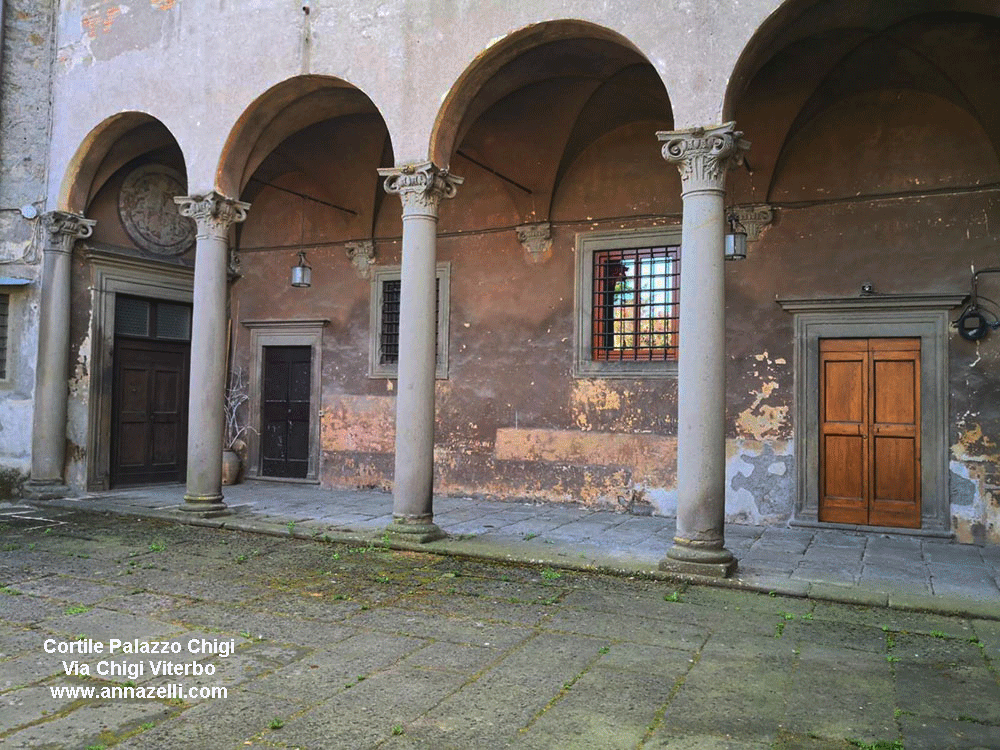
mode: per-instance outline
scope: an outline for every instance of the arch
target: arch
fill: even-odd
[[[259,96],[244,112],[233,127],[225,143],[216,173],[216,187],[226,196],[239,196],[251,176],[275,148],[288,137],[322,121],[346,115],[375,114],[385,123],[384,117],[371,98],[354,85],[340,78],[318,75],[301,75],[278,83]]]
[[[166,148],[175,148],[180,152],[180,147],[175,137],[161,121],[149,114],[135,110],[116,114],[106,119],[88,133],[69,162],[59,192],[58,209],[80,214],[85,212],[90,201],[113,174],[126,164],[144,154]]]
[[[579,20],[568,19],[548,21],[530,25],[513,32],[484,51],[470,63],[448,92],[435,119],[428,151],[431,162],[447,168],[452,154],[462,138],[463,123],[466,128],[491,106],[512,92],[499,87],[492,91],[488,90],[491,81],[503,68],[531,50],[556,41],[574,39],[591,39],[607,41],[630,50],[649,64],[649,59],[635,44],[617,32],[596,24]],[[586,60],[574,60],[577,66],[587,64]],[[521,85],[531,82],[523,79]]]

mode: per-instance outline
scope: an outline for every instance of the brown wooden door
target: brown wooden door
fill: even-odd
[[[308,346],[264,347],[264,368],[262,410],[261,465],[263,476],[303,478],[308,474],[311,382],[311,362],[312,348]]]
[[[186,460],[188,372],[189,368],[189,345],[185,343],[120,339],[116,340],[114,356],[111,486],[177,482],[184,480]]]
[[[819,517],[821,521],[912,528],[920,527],[920,339],[888,339],[829,339],[820,341],[820,486]]]

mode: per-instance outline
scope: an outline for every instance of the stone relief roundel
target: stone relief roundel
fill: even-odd
[[[185,194],[183,179],[177,171],[163,165],[154,164],[140,167],[134,170],[126,177],[119,195],[119,214],[129,237],[142,249],[161,256],[174,256],[181,255],[192,247],[196,234],[196,225],[192,219],[180,215],[177,205],[173,201],[174,196]]]

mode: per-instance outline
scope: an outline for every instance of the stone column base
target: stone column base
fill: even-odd
[[[62,498],[69,496],[71,492],[70,488],[62,483],[58,480],[33,480],[29,479],[23,486],[23,494],[26,499],[35,500],[48,500]]]
[[[666,558],[659,563],[659,570],[666,572],[722,578],[727,578],[733,575],[738,567],[738,563],[730,551],[721,546],[716,547],[692,546],[684,540],[675,538],[675,544],[668,552]]]
[[[223,495],[202,496],[184,495],[185,502],[179,508],[180,511],[194,514],[200,517],[207,518],[227,515],[231,515],[231,511],[223,501]]]
[[[386,532],[400,541],[422,544],[446,538],[447,534],[434,523],[430,515],[414,518],[394,516],[393,522],[386,528]]]

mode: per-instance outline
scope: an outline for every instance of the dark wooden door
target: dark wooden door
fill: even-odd
[[[189,368],[189,345],[185,343],[131,340],[118,338],[115,345],[114,357],[111,480],[112,486],[120,486],[183,481],[185,472],[186,458],[188,376]]]
[[[833,339],[820,341],[820,486],[819,519],[832,522],[913,528],[920,527],[920,339],[886,339]]]
[[[264,368],[262,408],[261,465],[263,476],[298,478],[306,478],[308,471],[312,348],[308,346],[264,347]]]

